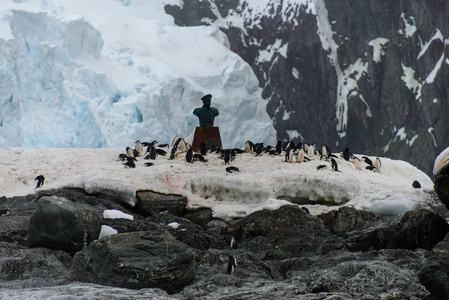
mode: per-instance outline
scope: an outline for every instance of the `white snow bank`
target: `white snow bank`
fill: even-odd
[[[230,164],[239,168],[240,172],[230,173],[226,172],[226,167],[218,154],[210,154],[206,155],[207,163],[196,162],[192,164],[186,163],[183,152],[173,160],[169,160],[167,156],[159,156],[151,167],[145,167],[146,160],[139,158],[134,169],[124,168],[123,162],[118,159],[118,155],[125,152],[121,149],[26,149],[20,148],[0,149],[0,159],[2,163],[0,170],[0,195],[4,196],[25,195],[36,192],[34,178],[41,173],[46,177],[44,186],[39,189],[48,189],[68,187],[81,187],[89,193],[105,195],[132,205],[136,203],[136,190],[148,190],[168,194],[179,194],[188,198],[188,209],[211,208],[214,217],[229,221],[235,218],[241,218],[255,211],[265,209],[275,209],[292,201],[298,203],[306,199],[312,204],[303,205],[314,215],[338,208],[343,205],[373,211],[379,214],[402,214],[406,211],[431,204],[431,198],[427,191],[433,190],[433,182],[426,174],[406,162],[381,157],[383,170],[379,173],[366,170],[364,165],[361,171],[356,170],[353,163],[337,158],[339,172],[333,172],[329,163],[315,158],[307,163],[286,163],[281,156],[242,154],[237,156]],[[421,183],[422,189],[413,189],[412,184],[415,179]],[[317,166],[323,164],[328,165],[327,169],[317,171]],[[369,157],[374,161],[376,157]],[[323,205],[317,203],[328,203]]]

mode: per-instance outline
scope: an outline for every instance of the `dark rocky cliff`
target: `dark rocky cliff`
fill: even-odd
[[[166,12],[172,15],[179,26],[218,25],[227,35],[232,49],[251,65],[259,80],[263,98],[268,101],[267,110],[273,121],[278,139],[327,144],[335,152],[348,146],[353,153],[364,153],[408,161],[430,175],[435,157],[449,145],[448,117],[449,65],[449,2],[440,0],[433,1],[417,0],[382,1],[328,0],[293,1],[273,0],[263,9],[251,7],[242,0],[194,0],[185,2],[182,7],[166,5]]]

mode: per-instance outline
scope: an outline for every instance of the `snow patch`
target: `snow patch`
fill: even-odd
[[[116,234],[119,232],[115,229],[111,227],[106,225],[102,225],[101,228],[101,230],[98,238],[100,238],[111,235]]]
[[[373,61],[377,63],[379,63],[381,60],[381,56],[385,55],[385,51],[384,50],[385,46],[389,41],[388,39],[379,37],[375,39],[370,41],[368,44],[369,46],[373,47]]]
[[[448,147],[439,154],[435,160],[433,170],[433,174],[436,175],[441,171],[441,169],[449,163],[449,147]]]
[[[104,210],[103,213],[103,217],[106,219],[124,219],[133,220],[134,218],[133,216],[122,212],[118,210]]]

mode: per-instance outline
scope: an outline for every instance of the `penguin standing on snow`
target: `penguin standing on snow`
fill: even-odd
[[[303,149],[300,149],[297,156],[297,162],[300,163],[304,161],[305,154]]]
[[[134,157],[133,149],[129,148],[131,147],[126,147],[126,156],[129,157]]]
[[[375,169],[376,168],[380,173],[381,169],[381,160],[377,157],[373,165]]]
[[[338,165],[336,161],[334,160],[336,159],[331,158],[331,162],[332,168],[334,171],[338,171],[339,173],[338,166]]]
[[[135,143],[135,149],[137,152],[139,157],[140,156],[141,156],[143,152],[143,148],[141,143],[138,139]]]
[[[224,151],[224,160],[225,166],[227,163],[228,165],[231,159],[231,151],[227,149],[227,150]]]
[[[351,157],[352,153],[350,152],[349,148],[345,148],[343,152],[343,158],[347,161],[349,161]]]
[[[353,161],[354,165],[356,170],[361,170],[361,164],[360,159],[356,157]]]
[[[233,275],[233,273],[237,265],[237,261],[236,260],[233,256],[229,256],[228,266],[227,270],[227,274],[232,275]]]
[[[190,148],[187,152],[185,157],[187,162],[189,163],[193,163],[193,150],[191,149]]]
[[[34,179],[37,180],[37,184],[35,188],[36,189],[41,187],[42,186],[43,186],[45,179],[46,178],[42,175],[39,175]]]

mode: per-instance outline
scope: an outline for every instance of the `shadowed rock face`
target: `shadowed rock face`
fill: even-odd
[[[252,68],[259,80],[263,98],[267,100],[267,112],[272,118],[279,139],[328,144],[334,152],[349,146],[353,153],[366,153],[408,161],[430,175],[434,157],[449,145],[448,118],[442,116],[448,114],[449,69],[446,60],[449,54],[445,42],[449,35],[449,16],[440,12],[449,10],[449,2],[417,0],[383,1],[355,1],[333,0],[315,1],[307,7],[279,1],[269,3],[262,14],[252,13],[242,1],[217,0],[213,1],[193,0],[181,7],[166,5],[166,12],[173,16],[177,25],[184,26],[208,25],[232,15],[226,22],[217,23],[228,37],[231,49],[242,57]],[[237,22],[227,21],[235,17],[243,19],[243,29]]]

